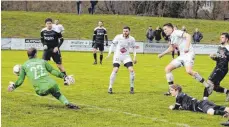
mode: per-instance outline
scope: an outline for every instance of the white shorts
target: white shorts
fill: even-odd
[[[121,64],[121,63],[125,64],[129,62],[132,62],[132,60],[130,56],[131,55],[114,55],[113,60],[113,64],[116,63]]]
[[[186,66],[184,67],[189,66],[193,66],[194,64],[195,54],[193,53],[185,53],[187,54],[183,54],[179,56],[170,63],[171,64],[175,66],[177,68],[182,66]]]

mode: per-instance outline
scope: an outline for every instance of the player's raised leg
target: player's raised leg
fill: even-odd
[[[69,102],[66,97],[62,94],[61,94],[59,89],[58,86],[59,85],[55,85],[49,90],[51,95],[53,96],[62,103],[68,108],[73,109],[79,109],[79,107]]]
[[[186,72],[194,78],[199,82],[202,83],[207,90],[209,94],[211,94],[213,90],[214,86],[211,84],[207,83],[203,77],[197,72],[193,71],[193,66],[192,65],[188,65],[186,64],[185,66]]]

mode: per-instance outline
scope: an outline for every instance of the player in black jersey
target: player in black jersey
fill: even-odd
[[[59,49],[62,44],[64,40],[64,39],[61,33],[57,32],[52,26],[52,20],[51,18],[47,18],[45,21],[46,27],[42,29],[40,34],[41,36],[41,41],[44,47],[43,59],[48,61],[52,56],[52,58],[61,72],[66,76],[67,76],[64,68],[62,64],[62,60],[61,56],[60,49]],[[64,84],[67,85],[66,81],[64,79]]]
[[[95,59],[94,64],[95,66],[97,63],[97,54],[96,54],[98,47],[100,52],[101,52],[100,55],[100,64],[102,64],[103,57],[104,45],[104,37],[106,41],[106,46],[108,46],[108,41],[107,32],[105,28],[103,26],[103,22],[101,21],[98,22],[98,28],[97,26],[94,30],[93,39],[92,47],[94,48],[93,51],[94,61]]]
[[[208,81],[207,82],[214,85],[214,91],[221,93],[225,93],[226,95],[226,101],[229,101],[229,90],[220,86],[220,83],[227,74],[228,72],[229,53],[229,34],[227,33],[222,33],[220,37],[221,44],[218,49],[217,53],[211,54],[210,56],[215,62],[216,60],[216,66],[213,71],[209,77]],[[204,100],[207,100],[209,95],[209,94],[205,88],[204,93]]]
[[[206,113],[210,115],[220,115],[224,117],[229,117],[229,107],[220,106],[215,104],[214,103],[207,100],[198,100],[182,92],[182,87],[179,85],[172,85],[170,88],[170,92],[173,97],[176,97],[176,101],[175,105],[172,105],[168,107],[172,110],[187,110],[195,112],[201,112]]]

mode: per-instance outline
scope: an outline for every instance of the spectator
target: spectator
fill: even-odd
[[[148,41],[148,43],[152,43],[154,38],[154,32],[151,25],[150,27],[149,25],[148,31],[147,29],[146,37]]]
[[[160,43],[158,42],[162,39],[161,38],[162,29],[158,26],[154,32],[154,36],[155,36],[156,43]]]
[[[81,7],[82,1],[78,0],[80,1],[75,2],[77,3],[77,14],[80,15],[81,13]]]
[[[93,15],[95,11],[95,7],[98,2],[97,0],[91,0],[90,2],[91,4],[91,6],[88,10],[90,15],[91,13]]]
[[[200,41],[203,37],[202,33],[200,32],[199,32],[198,28],[196,28],[194,34],[193,35],[193,39],[194,43],[199,43]]]

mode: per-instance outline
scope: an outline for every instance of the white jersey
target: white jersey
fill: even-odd
[[[171,41],[171,45],[174,45],[172,46],[177,47],[181,54],[182,55],[186,53],[184,52],[186,48],[186,42],[187,42],[185,37],[183,37],[183,34],[186,32],[179,30],[174,30],[170,36]],[[193,53],[194,55],[194,51],[191,43],[190,42],[189,53]]]
[[[129,37],[127,38],[124,37],[123,34],[118,34],[120,35],[116,35],[116,36],[113,40],[113,44],[117,46],[116,47],[114,54],[116,56],[125,55],[129,55],[130,49],[131,48],[135,48],[135,41],[134,37],[133,37],[129,35]]]
[[[55,25],[57,24],[52,24],[52,26],[57,32],[61,33],[65,30],[63,26],[61,24]]]

